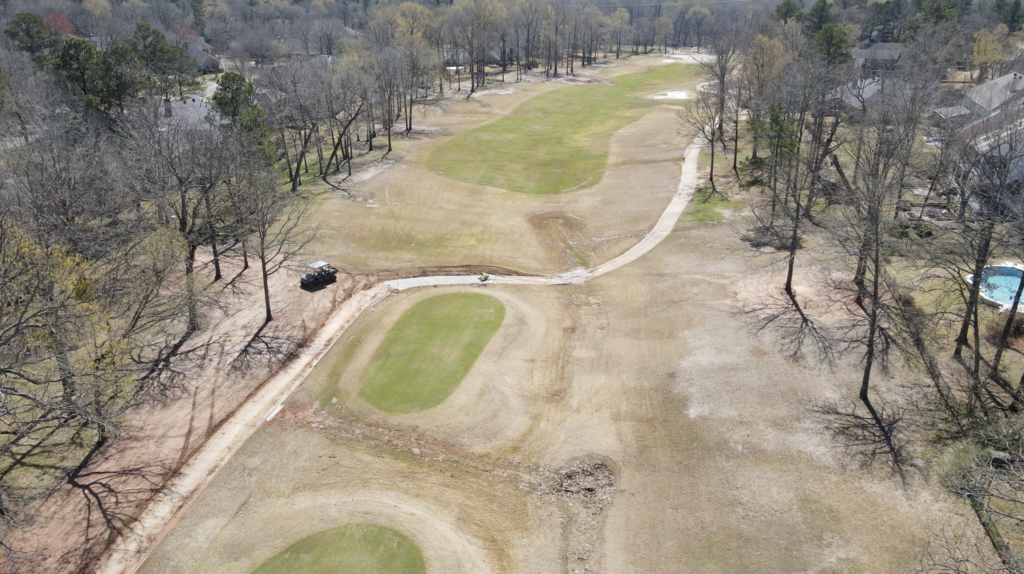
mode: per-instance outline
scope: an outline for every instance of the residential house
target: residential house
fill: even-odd
[[[215,57],[204,50],[196,44],[188,44],[186,48],[190,57],[196,62],[197,70],[202,73],[220,73],[222,69],[220,61]]]
[[[878,42],[863,48],[852,49],[852,56],[856,67],[862,70],[865,75],[873,75],[881,71],[894,69],[899,60],[906,51],[905,44],[893,42]]]
[[[1014,72],[973,87],[965,92],[963,99],[959,105],[937,109],[935,113],[944,119],[957,119],[969,121],[986,118],[1008,107],[1019,106],[1024,98],[1024,75]]]

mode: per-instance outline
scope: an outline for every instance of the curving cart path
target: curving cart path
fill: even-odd
[[[274,417],[290,394],[297,388],[326,352],[363,311],[393,292],[423,286],[477,284],[478,275],[422,277],[387,281],[354,295],[330,317],[313,341],[290,363],[267,380],[254,395],[235,412],[148,504],[138,519],[109,549],[96,572],[100,574],[133,574],[233,456],[264,421]],[[652,250],[668,236],[695,192],[700,144],[695,140],[686,150],[681,168],[681,176],[677,191],[653,228],[635,245],[624,253],[600,265],[589,269],[579,268],[562,274],[538,276],[493,276],[490,281],[496,284],[552,285],[579,284],[629,264]]]

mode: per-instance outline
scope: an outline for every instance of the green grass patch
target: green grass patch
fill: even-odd
[[[635,121],[650,109],[662,103],[644,97],[669,88],[679,88],[696,77],[699,67],[689,64],[672,64],[649,71],[616,77],[613,84],[594,84],[566,87],[540,94],[519,105],[506,117],[457,135],[438,145],[428,157],[427,167],[434,172],[454,180],[530,194],[549,194],[588,188],[600,182],[606,166],[611,136],[620,129]]]
[[[706,223],[715,223],[723,221],[725,217],[721,209],[738,209],[744,206],[743,202],[734,201],[724,198],[718,194],[711,193],[710,188],[707,184],[701,184],[698,188],[693,199],[685,211],[686,218],[691,221]]]
[[[349,573],[372,574],[421,574],[425,572],[425,564],[420,551],[414,543],[401,533],[386,527],[370,524],[350,524],[315,534],[294,544],[262,564],[253,574],[328,574]]]
[[[362,399],[379,410],[397,413],[417,412],[439,405],[455,390],[502,323],[505,311],[504,306],[494,298],[478,293],[452,293],[429,298],[413,305],[392,327],[372,358],[366,382],[359,394]]]

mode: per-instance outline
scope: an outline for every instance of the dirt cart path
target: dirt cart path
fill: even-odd
[[[272,377],[232,415],[146,507],[132,527],[111,546],[96,573],[101,574],[133,574],[249,437],[267,420],[272,419],[288,396],[298,387],[327,351],[362,312],[392,292],[424,286],[478,283],[478,275],[425,277],[387,281],[354,295],[332,315],[316,337],[293,361]],[[638,243],[621,255],[590,269],[581,268],[557,275],[537,276],[495,276],[490,280],[498,284],[527,284],[550,285],[577,284],[625,266],[651,251],[668,236],[695,192],[700,145],[695,140],[686,150],[682,163],[680,180],[676,193],[652,229]]]

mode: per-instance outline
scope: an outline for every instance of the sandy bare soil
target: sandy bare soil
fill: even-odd
[[[427,296],[471,287],[426,288],[392,296],[366,311],[309,377],[275,421],[258,432],[144,566],[142,572],[247,572],[298,538],[350,521],[372,521],[403,530],[423,549],[430,572],[522,572],[595,571],[612,572],[897,572],[908,566],[928,527],[961,509],[927,481],[914,476],[910,492],[889,476],[847,466],[841,452],[834,450],[810,408],[814,401],[844,395],[853,373],[830,373],[781,359],[768,341],[753,338],[738,312],[737,286],[748,272],[739,242],[719,234],[723,226],[683,223],[660,247],[631,265],[582,285],[478,287],[506,304],[507,320],[463,383],[444,404],[419,414],[385,415],[360,402],[353,386],[376,342],[406,308]],[[615,473],[613,499],[594,519],[596,545],[583,543],[589,533],[574,530],[572,499],[551,495],[551,476],[580,459],[601,460]],[[322,410],[317,399],[334,386],[338,402]],[[584,561],[572,549],[589,547]]]
[[[769,336],[755,338],[741,310],[759,291],[750,287],[777,285],[777,278],[751,258],[732,225],[688,222],[685,215],[658,246],[624,267],[577,285],[509,285],[425,287],[389,296],[362,314],[313,370],[275,419],[252,436],[139,571],[147,573],[246,573],[298,539],[347,522],[374,522],[401,530],[422,548],[429,572],[900,572],[908,567],[930,527],[965,511],[926,476],[911,475],[909,490],[882,470],[853,467],[828,439],[811,407],[818,401],[849,396],[856,369],[827,370],[782,358]],[[364,182],[379,208],[355,202],[324,204],[335,221],[336,256],[366,268],[476,262],[551,274],[573,266],[563,248],[531,226],[530,215],[547,208],[584,221],[574,231],[591,262],[617,257],[651,228],[676,188],[680,141],[667,106],[655,110],[613,138],[613,159],[662,148],[642,142],[676,142],[649,164],[633,161],[608,170],[605,184],[581,193],[537,199],[495,190],[460,190],[460,184],[434,182],[421,164],[431,140],[410,141],[399,163]],[[358,382],[377,343],[406,308],[433,294],[480,288],[506,305],[506,320],[458,389],[442,405],[417,414],[389,415],[376,411],[357,398]],[[479,124],[548,84],[484,98],[490,108],[471,102],[434,123],[452,131]],[[413,249],[424,238],[441,238],[433,248]]]

